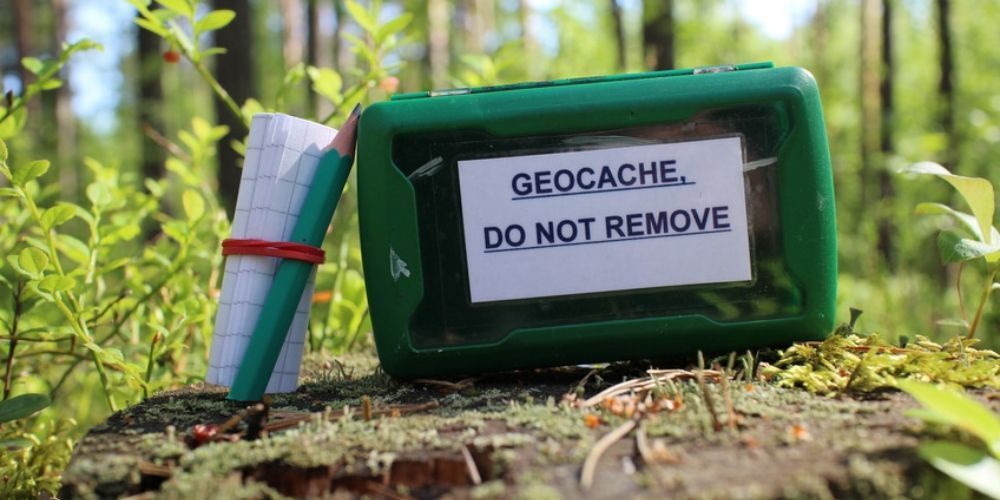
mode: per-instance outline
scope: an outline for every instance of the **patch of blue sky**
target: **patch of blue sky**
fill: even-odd
[[[102,0],[78,0],[71,3],[69,40],[76,40],[86,37],[103,44],[104,52],[94,51],[78,55],[70,64],[70,81],[73,91],[72,104],[74,113],[96,133],[103,134],[113,132],[117,124],[117,111],[122,101],[123,74],[121,68],[124,60],[134,49],[135,26],[131,21],[135,10],[125,2]],[[766,35],[776,39],[786,39],[813,14],[814,6],[811,0],[735,0],[733,5],[740,16],[757,26]],[[530,21],[543,51],[551,55],[558,52],[557,26],[546,16],[546,12],[565,4],[568,0],[528,0],[535,14]],[[641,0],[618,0],[623,8],[630,11],[641,9]],[[518,9],[518,0],[503,0],[502,7],[510,9]],[[516,38],[520,33],[509,33],[517,26],[500,26],[501,31]],[[386,8],[382,14],[384,18],[394,17],[398,12]],[[279,19],[272,19],[275,28],[280,30]],[[7,88],[15,87],[14,82],[5,82]],[[326,26],[326,30],[332,31],[332,26]],[[583,13],[585,17],[594,13]]]
[[[69,65],[70,86],[73,90],[71,104],[75,115],[97,134],[111,133],[117,125],[117,111],[122,99],[123,74],[121,68],[125,57],[133,50],[134,41],[133,7],[122,1],[92,0],[78,0],[70,3],[68,40],[73,42],[86,37],[103,45],[103,51],[90,51],[74,56]]]

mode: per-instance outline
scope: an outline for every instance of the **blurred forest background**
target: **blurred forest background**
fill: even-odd
[[[180,16],[161,25],[195,33],[193,49],[170,33],[138,28],[148,21],[126,0],[11,0],[0,3],[0,67],[7,112],[34,82],[38,93],[0,127],[13,166],[44,157],[52,168],[24,188],[40,205],[69,207],[58,223],[31,216],[13,196],[0,199],[0,252],[26,267],[25,248],[35,245],[47,255],[37,275],[43,300],[34,300],[31,286],[5,260],[0,282],[0,364],[4,369],[4,397],[28,391],[54,395],[47,423],[30,428],[38,440],[65,444],[111,411],[157,390],[197,381],[203,376],[218,281],[218,242],[229,233],[225,212],[235,201],[246,118],[255,111],[275,110],[337,125],[354,103],[381,100],[396,92],[759,61],[806,67],[816,76],[822,93],[836,185],[840,254],[839,313],[845,322],[849,306],[865,310],[858,326],[891,339],[919,334],[940,338],[963,332],[952,320],[964,315],[954,286],[962,268],[940,264],[934,237],[945,221],[912,215],[918,201],[958,202],[946,184],[909,180],[893,172],[914,161],[934,160],[962,175],[986,177],[1000,184],[1000,2],[969,0],[399,0],[346,2],[331,0],[259,0],[165,1],[150,5]],[[348,192],[326,245],[331,262],[321,268],[309,347],[333,352],[370,347],[353,196]],[[61,43],[85,38],[103,45],[103,50],[80,50],[47,81],[39,62],[59,57]],[[1000,348],[1000,314],[988,313],[979,334],[987,347]],[[966,297],[978,297],[984,275],[965,266]],[[192,22],[223,9],[236,13],[233,19]],[[57,269],[59,259],[79,262],[78,271]],[[61,226],[48,252],[43,241],[54,225]],[[72,280],[42,283],[46,272]]]

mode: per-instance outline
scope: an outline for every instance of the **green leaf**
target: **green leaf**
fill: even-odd
[[[66,60],[71,55],[77,52],[91,50],[103,51],[103,45],[87,38],[83,38],[71,44],[63,43],[63,49],[60,55],[60,60]]]
[[[954,175],[949,172],[945,167],[933,162],[919,162],[904,168],[900,172],[913,174],[932,175],[942,178],[955,188],[970,206],[972,213],[976,218],[981,231],[984,237],[983,241],[989,245],[992,241],[991,231],[995,207],[995,203],[993,186],[987,179]]]
[[[141,28],[153,33],[162,38],[167,38],[169,34],[168,30],[164,28],[162,24],[158,24],[145,18],[137,17],[133,19],[134,23]]]
[[[10,138],[18,134],[23,128],[26,122],[27,114],[27,107],[23,106],[13,112],[11,116],[0,123],[0,139],[5,139]]]
[[[988,456],[982,451],[961,444],[941,441],[935,441],[919,445],[918,453],[933,466],[942,472],[971,488],[983,494],[1000,500],[1000,461]]]
[[[952,217],[964,231],[971,235],[978,241],[985,241],[982,231],[975,216],[952,208],[946,205],[938,203],[925,202],[917,205],[914,212],[915,215],[946,215]],[[1000,232],[994,227],[990,227],[990,241],[995,243],[1000,241]]]
[[[148,9],[148,7],[152,0],[127,0],[128,2],[141,12]]]
[[[201,54],[203,58],[206,58],[212,56],[225,54],[228,52],[227,49],[220,47],[212,47],[201,50]]]
[[[63,84],[62,80],[55,78],[51,78],[37,82],[37,85],[40,90],[52,90],[60,88]]]
[[[312,88],[318,94],[326,98],[335,104],[339,104],[343,99],[341,94],[342,84],[342,77],[335,71],[328,68],[318,68],[310,65],[306,71],[313,83]]]
[[[93,182],[86,187],[86,195],[87,197],[95,207],[102,207],[108,205],[112,200],[112,194],[109,187],[99,182]]]
[[[390,36],[403,30],[411,21],[413,17],[411,13],[404,13],[381,26],[377,31],[374,38],[377,44],[380,44]]]
[[[9,155],[8,149],[5,142],[1,139],[0,140],[0,162],[4,162],[8,159]]]
[[[963,237],[963,235],[952,229],[945,229],[938,234],[938,247],[941,258],[944,263],[957,263],[976,259],[984,256],[988,262],[996,262],[1000,256],[1000,240],[996,241],[994,245],[989,245],[985,243]]]
[[[75,217],[77,213],[77,209],[73,206],[69,204],[64,204],[60,203],[55,206],[45,210],[41,217],[41,224],[45,230],[60,226]]]
[[[90,250],[86,244],[80,240],[68,234],[60,233],[57,236],[59,245],[59,249],[61,253],[70,259],[80,264],[88,263]]]
[[[367,32],[373,34],[377,31],[377,22],[364,7],[352,0],[348,0],[346,3],[346,7],[348,12],[361,28]]]
[[[33,57],[24,57],[21,61],[23,67],[35,75],[39,74],[43,71],[44,67],[44,63],[40,59]]]
[[[64,292],[72,289],[76,286],[76,282],[71,278],[54,274],[45,277],[37,284],[40,290],[51,293]]]
[[[221,9],[210,12],[198,20],[195,24],[194,28],[196,32],[201,33],[208,31],[217,30],[226,26],[235,18],[236,14],[233,10]]]
[[[170,238],[178,242],[183,242],[186,240],[188,231],[186,226],[175,220],[173,220],[162,225],[161,230]]]
[[[158,4],[169,10],[185,16],[191,18],[194,16],[194,9],[188,0],[156,0]]]
[[[47,256],[43,251],[33,247],[26,247],[18,254],[18,263],[21,271],[33,279],[39,279],[50,262]]]
[[[182,205],[189,221],[194,222],[200,219],[204,214],[205,210],[205,206],[203,198],[197,192],[192,189],[184,190],[182,197]]]
[[[51,404],[51,399],[45,394],[27,393],[10,398],[0,402],[0,423],[8,422],[27,417],[45,408]]]
[[[13,182],[18,185],[22,185],[45,174],[50,167],[50,163],[46,160],[37,160],[28,163],[28,164],[14,170],[13,175]]]
[[[907,380],[900,380],[898,386],[916,399],[929,410],[937,414],[939,423],[948,423],[974,435],[983,441],[995,456],[1000,457],[1000,418],[994,414],[987,408],[963,393],[953,390],[940,388],[932,384]]]
[[[11,439],[6,439],[0,440],[0,450],[13,450],[26,448],[31,446],[34,444],[31,440],[23,438],[15,438]]]

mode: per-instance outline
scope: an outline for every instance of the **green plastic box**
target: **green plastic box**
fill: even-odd
[[[403,378],[481,373],[525,368],[660,357],[697,351],[727,351],[824,338],[833,328],[837,273],[835,208],[830,162],[820,98],[814,78],[802,68],[749,64],[396,95],[392,101],[370,105],[361,118],[358,148],[359,215],[365,278],[376,346],[385,371]]]

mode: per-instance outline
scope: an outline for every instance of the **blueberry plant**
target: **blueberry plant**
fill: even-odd
[[[86,171],[85,199],[77,204],[61,196],[48,160],[14,157],[3,140],[15,141],[28,119],[26,102],[41,92],[60,87],[59,70],[76,52],[100,48],[90,41],[65,45],[58,56],[50,59],[25,58],[21,64],[36,77],[19,97],[9,93],[0,107],[0,221],[0,352],[0,497],[54,492],[80,427],[161,390],[197,381],[203,378],[221,274],[220,240],[229,234],[229,222],[219,202],[213,180],[217,147],[241,148],[242,144],[217,144],[228,130],[196,115],[168,144],[165,179],[142,178],[135,166],[107,165],[89,157],[79,160]],[[394,91],[394,68],[383,63],[411,19],[408,13],[382,22],[378,1],[366,8],[347,1],[347,10],[365,35],[346,37],[362,63],[355,73],[304,65],[289,67],[282,87],[275,99],[234,102],[209,69],[212,57],[224,57],[222,49],[204,45],[205,34],[225,27],[236,15],[230,10],[211,10],[193,0],[127,0],[137,9],[136,25],[161,37],[170,48],[162,55],[166,63],[189,63],[212,92],[247,125],[255,112],[282,111],[283,96],[307,77],[313,91],[330,102],[332,111],[314,120],[337,124],[356,103],[379,99]],[[347,216],[347,233],[328,254],[337,257],[321,268],[317,295],[328,297],[313,315],[311,347],[344,349],[354,345],[369,323],[356,243],[356,216]]]
[[[955,323],[966,328],[968,338],[974,337],[982,319],[985,308],[993,291],[1000,287],[1000,283],[993,282],[1000,271],[1000,232],[993,225],[995,206],[994,187],[988,179],[955,175],[939,164],[931,162],[921,162],[908,166],[900,171],[905,174],[933,176],[944,180],[958,192],[971,211],[967,212],[940,203],[926,202],[918,204],[915,210],[916,215],[943,215],[953,220],[954,224],[941,230],[936,243],[943,263],[948,264],[960,264],[957,286],[963,317]],[[967,317],[962,296],[961,271],[966,264],[977,264],[983,268],[985,277],[978,304],[971,320]]]

